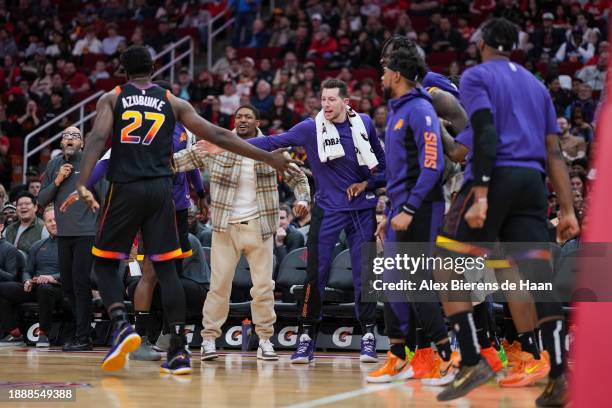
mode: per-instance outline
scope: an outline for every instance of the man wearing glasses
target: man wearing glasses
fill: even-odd
[[[91,285],[90,278],[92,266],[91,246],[93,246],[96,229],[97,212],[91,212],[82,201],[77,202],[65,212],[59,212],[60,205],[76,188],[76,182],[79,176],[83,143],[83,138],[79,129],[75,127],[68,127],[63,132],[61,142],[62,154],[49,162],[44,175],[41,189],[38,198],[41,206],[46,207],[50,202],[54,204],[57,227],[59,262],[61,280],[64,296],[68,298],[76,321],[76,333],[63,347],[63,351],[84,351],[93,349],[90,337],[90,325],[92,313],[91,304]],[[103,186],[104,181],[100,181],[93,190],[99,200],[104,196]]]

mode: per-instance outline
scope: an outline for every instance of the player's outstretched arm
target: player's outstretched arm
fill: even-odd
[[[214,125],[198,115],[191,104],[178,98],[171,96],[170,99],[176,114],[178,120],[199,139],[204,139],[224,149],[240,155],[248,157],[257,161],[265,162],[273,167],[278,171],[283,172],[289,168],[289,164],[293,163],[300,164],[300,162],[284,157],[281,151],[277,151],[270,153],[257,148],[246,142],[234,133],[230,131]]]

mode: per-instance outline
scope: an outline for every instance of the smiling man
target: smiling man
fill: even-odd
[[[44,175],[42,186],[38,198],[41,206],[46,207],[50,202],[54,204],[58,235],[57,245],[59,256],[60,273],[64,295],[68,299],[72,309],[76,325],[76,331],[73,336],[63,347],[63,351],[83,351],[92,349],[92,344],[90,339],[91,305],[91,287],[90,276],[92,265],[91,247],[93,246],[96,229],[97,212],[90,211],[83,202],[78,202],[65,212],[59,212],[61,204],[75,189],[81,162],[83,139],[79,129],[72,126],[65,129],[62,134],[61,144],[62,154],[49,162]],[[94,190],[98,198],[104,197],[103,184],[99,183]]]
[[[361,247],[368,242],[374,242],[374,233],[376,228],[375,207],[378,202],[374,189],[384,186],[385,156],[371,118],[365,114],[357,114],[349,107],[347,84],[340,80],[330,79],[323,82],[321,100],[322,109],[315,119],[305,119],[284,134],[250,139],[251,144],[268,151],[280,148],[294,146],[304,146],[316,183],[315,203],[313,207],[309,233],[307,277],[304,288],[304,303],[300,313],[301,327],[298,347],[291,359],[292,363],[310,363],[314,358],[316,327],[321,319],[322,296],[329,276],[333,251],[342,230],[346,232],[351,253],[355,299],[355,313],[362,326],[361,362],[377,362],[374,328],[376,322],[375,303],[363,302],[361,296]]]

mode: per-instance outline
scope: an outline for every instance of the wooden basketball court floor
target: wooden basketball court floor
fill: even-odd
[[[194,373],[190,376],[164,376],[159,374],[159,362],[128,361],[126,368],[112,374],[105,373],[98,366],[105,353],[104,349],[81,353],[63,353],[58,349],[13,348],[0,350],[0,390],[1,397],[0,407],[11,406],[91,407],[95,408],[112,407],[148,408],[157,407],[274,407],[308,408],[321,406],[356,407],[387,407],[392,408],[440,406],[461,407],[533,407],[535,399],[543,389],[543,385],[528,388],[502,389],[492,382],[472,392],[468,396],[446,404],[437,403],[434,396],[442,389],[422,386],[419,381],[372,385],[365,384],[366,373],[378,365],[359,363],[358,353],[317,353],[315,363],[308,365],[290,365],[288,352],[281,352],[279,362],[258,361],[253,353],[223,352],[217,361],[201,362],[197,350],[193,354]],[[65,387],[67,383],[76,383],[76,400],[71,402],[36,403],[32,402],[6,402],[9,389],[49,387]]]

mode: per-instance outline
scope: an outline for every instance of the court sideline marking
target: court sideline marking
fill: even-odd
[[[285,406],[285,408],[309,408],[329,404],[340,401],[357,397],[363,395],[388,389],[400,387],[406,384],[403,381],[398,383],[394,383],[381,385],[372,385],[358,389],[337,394],[305,402]]]

